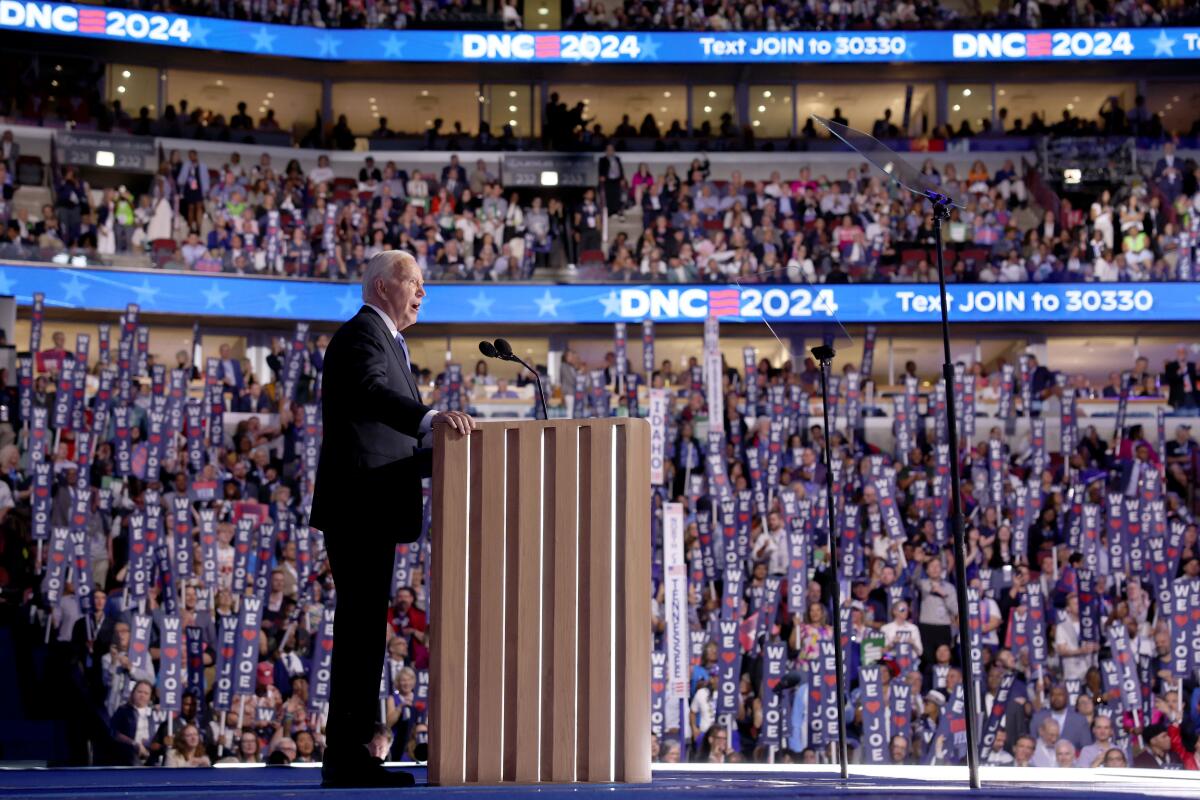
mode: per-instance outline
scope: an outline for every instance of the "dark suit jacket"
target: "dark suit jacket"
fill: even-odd
[[[322,405],[324,430],[310,524],[322,530],[354,530],[356,535],[378,533],[400,542],[416,541],[421,530],[421,476],[428,472],[429,451],[418,451],[419,424],[430,409],[421,403],[416,381],[404,362],[402,351],[390,335],[387,326],[375,311],[364,306],[356,316],[342,326],[331,340],[325,355]]]
[[[1186,373],[1180,369],[1180,364],[1176,359],[1166,364],[1165,379],[1169,388],[1169,403],[1176,407],[1185,403],[1184,380],[1185,374],[1190,378],[1193,398],[1200,400],[1200,383],[1197,379],[1197,368],[1195,362],[1186,362]]]

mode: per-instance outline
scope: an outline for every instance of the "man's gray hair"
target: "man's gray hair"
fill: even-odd
[[[375,283],[392,275],[395,268],[406,260],[412,260],[411,254],[401,250],[385,250],[376,254],[367,262],[362,280],[362,298],[364,302],[371,302],[375,296]]]

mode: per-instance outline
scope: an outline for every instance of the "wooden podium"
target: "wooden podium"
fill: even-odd
[[[467,437],[439,424],[434,433],[430,598],[429,781],[441,785],[555,782],[648,782],[650,778],[650,536],[649,423],[641,419],[615,419],[483,422]]]

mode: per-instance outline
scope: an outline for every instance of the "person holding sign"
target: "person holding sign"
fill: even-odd
[[[421,476],[430,469],[429,451],[420,447],[434,423],[446,423],[463,435],[475,427],[472,417],[461,411],[437,411],[422,404],[403,334],[416,321],[425,293],[422,271],[412,256],[402,251],[382,251],[367,263],[362,283],[363,308],[334,334],[324,358],[323,433],[310,524],[324,532],[330,566],[337,586],[327,750],[321,776],[325,787],[389,787],[413,785],[410,774],[388,772],[368,748],[375,733],[379,681],[385,655],[380,634],[387,616],[395,544],[415,541],[420,534],[422,509]]]

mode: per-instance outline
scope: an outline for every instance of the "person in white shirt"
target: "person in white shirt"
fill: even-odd
[[[1086,675],[1094,660],[1093,655],[1100,648],[1096,642],[1080,642],[1080,623],[1078,595],[1069,594],[1066,601],[1066,606],[1055,627],[1055,650],[1060,658],[1063,677],[1067,680],[1077,679],[1082,680]]]
[[[321,155],[318,159],[318,165],[309,174],[309,180],[314,187],[324,184],[332,183],[335,177],[334,173],[330,165],[329,157],[325,155]]]
[[[1036,767],[1055,767],[1057,762],[1056,747],[1059,740],[1059,725],[1052,717],[1046,717],[1038,729],[1038,738],[1031,764]]]
[[[758,561],[766,561],[768,565],[768,572],[773,575],[786,575],[788,567],[788,556],[787,535],[782,518],[778,512],[771,512],[768,516],[768,529],[761,532],[755,541],[753,551],[753,558]]]
[[[717,684],[718,678],[714,671],[706,682],[700,684],[693,697],[690,708],[692,716],[691,723],[691,730],[695,733],[706,731],[715,723],[716,717]]]
[[[890,650],[899,642],[908,642],[911,646],[916,657],[920,658],[923,653],[923,644],[919,628],[909,618],[910,609],[907,601],[902,600],[895,603],[892,608],[892,620],[881,627],[881,631],[885,638],[885,649]]]

